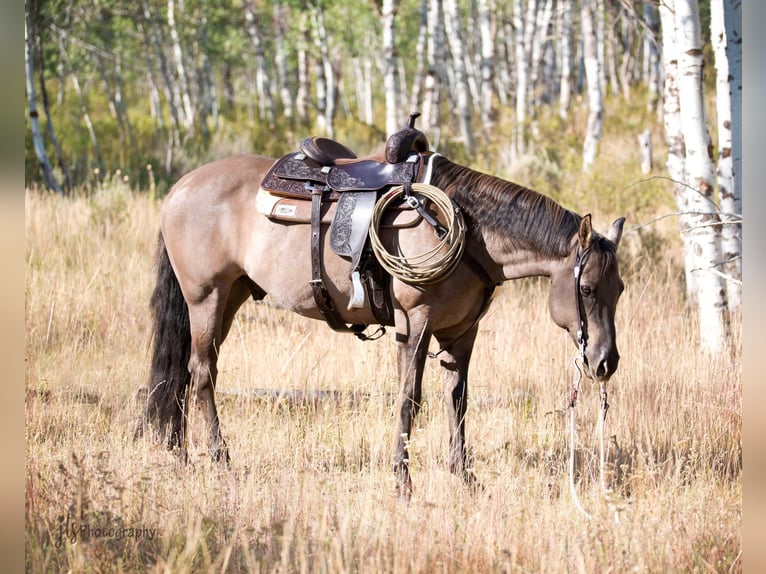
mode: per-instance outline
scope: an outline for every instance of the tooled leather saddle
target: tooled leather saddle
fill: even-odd
[[[389,277],[378,264],[369,246],[368,231],[374,205],[382,193],[395,186],[408,185],[419,180],[424,170],[424,156],[429,150],[430,144],[424,133],[413,126],[420,113],[412,113],[405,128],[390,136],[382,153],[360,158],[344,145],[332,139],[321,137],[310,137],[303,140],[297,150],[277,160],[263,179],[258,195],[259,209],[274,220],[311,223],[311,258],[312,278],[310,282],[316,304],[329,326],[337,331],[352,332],[362,339],[369,339],[363,333],[367,325],[347,325],[341,318],[324,282],[322,267],[322,249],[321,232],[323,204],[335,203],[329,234],[330,247],[337,254],[351,260],[352,293],[348,309],[363,307],[366,294],[377,322],[382,326],[393,325],[393,311],[388,290]]]

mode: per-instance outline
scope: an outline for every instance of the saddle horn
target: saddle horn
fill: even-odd
[[[413,152],[422,153],[429,151],[430,143],[426,135],[421,131],[414,127],[416,119],[421,115],[420,112],[414,112],[409,115],[408,123],[402,130],[391,135],[387,141],[385,151],[385,158],[388,163],[395,164],[405,161],[409,154]]]

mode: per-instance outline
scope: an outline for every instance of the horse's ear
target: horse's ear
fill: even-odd
[[[620,217],[612,223],[612,225],[608,233],[608,239],[617,247],[621,239],[623,231],[623,226],[625,222],[625,217]]]
[[[582,219],[580,223],[578,234],[579,243],[582,250],[587,249],[591,244],[593,240],[593,232],[591,219],[591,215],[587,213]]]

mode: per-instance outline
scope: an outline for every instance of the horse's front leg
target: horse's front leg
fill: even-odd
[[[393,465],[397,480],[397,491],[400,497],[409,499],[412,493],[412,484],[409,469],[409,443],[414,420],[421,407],[422,379],[431,333],[427,320],[420,320],[413,316],[409,316],[398,326],[396,335],[400,389],[398,404],[399,417],[395,447],[393,457]]]
[[[476,480],[465,444],[465,420],[467,407],[468,389],[468,370],[474,343],[479,326],[475,325],[470,330],[455,340],[446,337],[442,339],[437,335],[440,344],[450,346],[440,354],[440,364],[442,368],[444,388],[449,427],[449,468],[452,473],[463,478],[468,485],[475,486]]]

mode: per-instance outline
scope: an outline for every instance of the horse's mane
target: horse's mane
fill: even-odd
[[[577,231],[582,217],[563,208],[551,198],[517,184],[458,165],[439,155],[433,159],[433,175],[430,183],[443,190],[459,205],[469,220],[469,226],[480,235],[483,229],[498,235],[511,245],[535,250],[545,255],[566,256],[570,249],[571,239]]]

